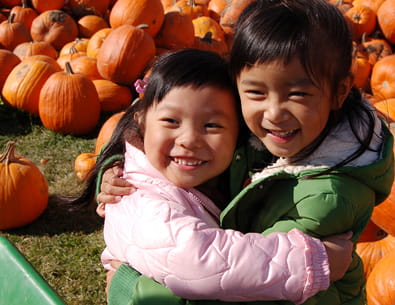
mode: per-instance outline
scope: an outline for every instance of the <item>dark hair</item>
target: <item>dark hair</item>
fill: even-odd
[[[218,55],[212,52],[205,51],[194,49],[183,49],[162,56],[153,64],[149,78],[143,97],[135,103],[129,106],[117,125],[110,140],[106,145],[98,157],[94,168],[87,183],[87,186],[81,196],[72,203],[75,205],[87,205],[93,200],[95,193],[97,176],[100,171],[114,166],[114,162],[108,162],[112,156],[125,153],[125,140],[136,134],[141,137],[140,130],[141,127],[134,118],[134,114],[137,112],[144,117],[148,109],[156,103],[160,103],[167,94],[173,89],[177,87],[181,87],[190,86],[194,88],[200,88],[208,86],[213,86],[221,89],[228,90],[234,94],[236,107],[240,107],[237,98],[237,91],[228,70],[228,63]],[[241,122],[241,111],[237,111],[240,115]]]
[[[353,49],[351,33],[343,16],[337,8],[325,0],[257,0],[248,5],[239,18],[236,27],[230,59],[230,70],[233,78],[237,79],[243,69],[251,67],[256,64],[268,63],[277,60],[282,60],[285,66],[295,57],[299,60],[313,84],[319,88],[328,88],[332,94],[333,103],[337,102],[337,94],[341,82],[350,76]],[[312,153],[321,143],[338,122],[346,117],[349,121],[353,133],[361,145],[354,153],[328,171],[344,165],[355,159],[368,149],[374,132],[375,116],[367,104],[362,102],[362,96],[357,88],[352,88],[341,108],[330,113],[329,120],[322,134],[299,154],[295,159],[300,160]],[[358,131],[363,124],[363,139]]]

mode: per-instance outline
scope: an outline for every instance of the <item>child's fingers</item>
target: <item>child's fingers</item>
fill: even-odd
[[[97,195],[96,201],[97,199],[97,202],[109,204],[113,203],[117,203],[121,200],[121,196],[116,196],[101,192]]]

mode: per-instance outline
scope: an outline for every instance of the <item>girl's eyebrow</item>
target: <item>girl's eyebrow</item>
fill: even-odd
[[[303,78],[288,80],[284,82],[285,85],[290,86],[312,86],[313,84],[313,82],[308,78],[303,77]],[[254,79],[246,79],[241,82],[241,84],[247,85],[260,86],[264,86],[264,83]]]

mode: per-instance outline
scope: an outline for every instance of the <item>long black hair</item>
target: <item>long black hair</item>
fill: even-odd
[[[243,69],[247,69],[257,64],[262,64],[280,60],[286,65],[295,57],[299,60],[313,84],[319,88],[329,88],[332,95],[333,103],[338,103],[337,93],[343,80],[351,76],[352,54],[353,50],[351,32],[342,14],[336,7],[324,0],[258,0],[251,3],[242,13],[237,22],[230,57],[230,70],[233,78],[237,79]],[[321,135],[293,159],[297,161],[306,157],[318,147],[333,128],[342,120],[346,118],[349,122],[352,132],[360,144],[359,148],[344,160],[329,170],[329,171],[342,166],[357,158],[367,150],[374,134],[375,116],[371,107],[362,101],[361,92],[353,86],[340,109],[331,111],[328,122]]]
[[[152,66],[147,84],[142,98],[136,102],[129,106],[115,128],[111,138],[97,158],[96,164],[91,173],[85,189],[81,195],[71,204],[75,206],[84,206],[93,201],[95,194],[98,175],[100,171],[104,171],[108,168],[113,167],[117,159],[112,157],[125,153],[125,141],[136,135],[142,139],[141,128],[144,128],[135,119],[135,113],[138,113],[140,117],[144,117],[148,109],[153,105],[161,102],[166,95],[173,89],[177,87],[181,87],[190,86],[194,88],[199,88],[210,86],[230,91],[235,97],[235,103],[236,107],[240,107],[236,88],[229,73],[228,64],[225,60],[215,53],[211,52],[194,49],[185,49],[174,52],[162,56]],[[240,108],[239,110],[240,122],[242,122]]]

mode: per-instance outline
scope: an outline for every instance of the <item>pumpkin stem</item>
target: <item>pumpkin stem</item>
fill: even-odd
[[[149,25],[147,24],[140,24],[136,26],[138,27],[136,28],[142,29],[149,28]]]
[[[22,3],[22,8],[28,8],[27,1],[28,0],[22,0],[22,1],[21,5]]]
[[[206,33],[202,39],[201,37],[201,40],[211,43],[212,41],[212,33],[213,32],[210,31],[206,32]]]
[[[8,19],[8,23],[11,24],[13,23],[16,15],[17,14],[14,13],[10,14],[10,15]]]
[[[15,158],[14,150],[15,146],[15,141],[9,141],[6,146],[6,148],[3,154],[1,155],[0,156],[0,163],[5,163],[5,165],[7,165],[12,162]]]
[[[65,65],[66,70],[67,74],[74,74],[74,73],[70,64],[70,62],[66,62]]]
[[[195,0],[188,0],[187,3],[188,5],[193,7],[196,6]]]

